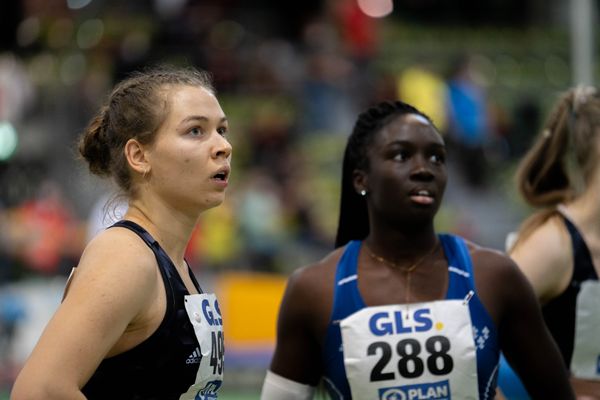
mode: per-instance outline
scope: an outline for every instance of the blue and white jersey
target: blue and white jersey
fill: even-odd
[[[367,307],[358,290],[357,260],[362,242],[354,240],[348,244],[337,265],[332,313],[326,336],[323,358],[325,386],[333,399],[352,399],[351,389],[356,392],[369,385],[373,379],[381,380],[376,398],[388,400],[399,398],[408,393],[415,399],[451,399],[453,393],[473,393],[465,398],[492,399],[495,393],[499,353],[497,330],[491,318],[478,298],[474,283],[472,263],[466,244],[462,238],[451,235],[438,235],[448,262],[448,288],[445,299],[427,303],[412,304],[407,308],[403,305]],[[364,370],[365,365],[371,365],[351,354],[344,354],[344,346],[351,353],[357,346],[362,350],[365,345],[368,352],[362,357],[373,356],[375,366],[369,371]],[[373,338],[381,338],[371,343],[361,343],[360,332],[369,332]],[[459,335],[461,326],[451,327],[454,319],[461,319],[463,332],[472,332],[472,339],[467,335]],[[358,377],[362,374],[367,376],[362,383],[348,383],[348,376]],[[442,310],[448,310],[450,317],[444,314],[445,322],[432,315],[443,316]],[[423,384],[423,376],[427,374],[434,383]],[[342,342],[342,338],[352,340],[359,346]],[[449,337],[450,346],[445,339],[449,332],[456,337]],[[460,349],[460,358],[450,352]],[[411,316],[412,320],[404,320],[403,313]],[[348,329],[347,324],[354,324],[358,329]],[[402,372],[404,362],[409,368]],[[358,322],[367,327],[365,331]]]

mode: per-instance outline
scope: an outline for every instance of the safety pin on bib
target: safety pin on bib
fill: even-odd
[[[474,291],[472,290],[470,290],[467,294],[463,300],[463,305],[467,305],[469,301],[470,301],[474,294]]]

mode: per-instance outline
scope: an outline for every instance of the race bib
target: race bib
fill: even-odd
[[[577,300],[574,349],[570,367],[572,374],[576,377],[585,379],[600,380],[600,342],[598,339],[600,332],[600,282],[596,281],[583,281]]]
[[[217,299],[215,294],[202,294],[186,295],[184,300],[187,314],[194,328],[195,334],[200,346],[195,352],[200,360],[195,382],[186,393],[180,396],[180,400],[208,400],[217,398],[217,392],[223,381],[224,359],[224,339],[222,325],[222,319]]]
[[[461,300],[446,300],[406,305],[390,305],[365,308],[340,321],[345,368],[353,399],[369,400],[422,400],[479,399],[476,360],[476,352],[470,315],[468,305]]]

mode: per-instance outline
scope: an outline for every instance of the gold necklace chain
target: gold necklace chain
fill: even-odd
[[[365,243],[365,247],[370,257],[383,264],[385,264],[395,269],[402,270],[407,273],[409,273],[415,270],[417,266],[429,256],[433,254],[437,249],[439,245],[439,242],[436,242],[436,244],[431,250],[421,257],[408,267],[405,267],[376,254],[372,252],[369,246],[368,247]]]
[[[379,262],[386,265],[398,270],[401,270],[406,273],[406,286],[407,286],[405,298],[406,312],[406,318],[409,319],[409,305],[411,281],[411,274],[420,264],[423,261],[428,257],[435,253],[439,245],[439,242],[436,242],[436,244],[431,250],[421,257],[408,267],[405,267],[393,262],[373,253],[369,246],[365,244],[365,247],[370,257]]]

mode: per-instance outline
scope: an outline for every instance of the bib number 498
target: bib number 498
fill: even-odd
[[[404,378],[417,378],[423,374],[426,366],[428,371],[434,375],[447,375],[453,370],[453,358],[447,353],[450,349],[450,341],[444,336],[438,336],[429,337],[425,342],[425,349],[428,354],[424,361],[420,356],[422,347],[419,341],[413,338],[404,339],[399,341],[396,346],[396,352],[399,357],[397,365],[400,376]],[[367,355],[371,356],[377,354],[381,349],[381,356],[371,371],[370,380],[373,382],[378,381],[391,380],[395,379],[395,372],[384,372],[385,368],[392,358],[392,347],[388,342],[379,341],[370,344],[367,349]]]
[[[213,374],[217,374],[221,375],[223,371],[224,359],[224,340],[222,330],[217,332],[211,332],[211,351],[210,364],[213,368]]]

